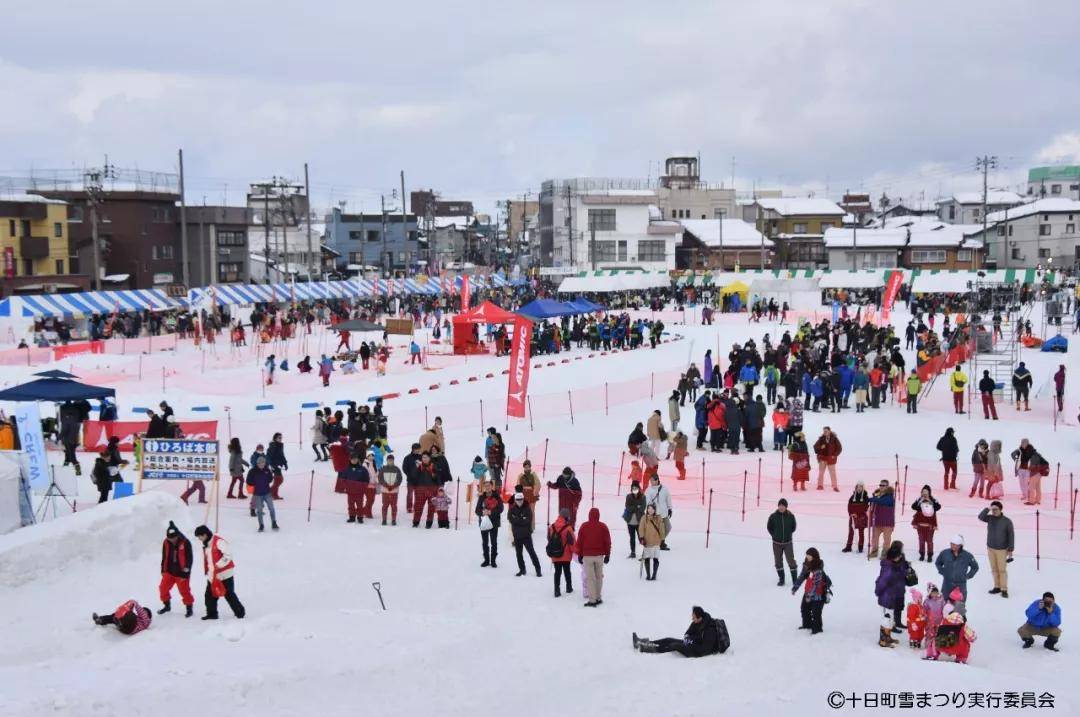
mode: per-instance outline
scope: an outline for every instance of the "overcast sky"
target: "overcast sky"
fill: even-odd
[[[1080,4],[1074,0],[906,2],[827,0],[770,3],[593,1],[532,3],[350,2],[184,1],[168,4],[111,0],[77,3],[38,0],[7,14],[0,26],[0,91],[7,102],[0,118],[0,174],[101,164],[105,153],[116,166],[175,171],[177,147],[185,148],[189,202],[240,203],[246,183],[274,174],[300,179],[307,160],[316,201],[347,200],[350,211],[373,210],[406,172],[407,190],[427,186],[490,210],[495,200],[537,190],[544,178],[575,176],[655,176],[659,161],[675,152],[701,153],[705,179],[730,184],[734,156],[736,188],[783,186],[793,192],[837,195],[845,189],[925,196],[976,186],[975,155],[997,154],[1002,163],[991,184],[1014,185],[1033,163],[1080,162]]]

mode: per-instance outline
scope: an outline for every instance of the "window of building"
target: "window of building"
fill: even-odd
[[[16,225],[16,220],[12,219],[9,219],[9,234],[12,238],[17,236]]]
[[[616,211],[613,207],[609,209],[588,209],[588,229],[598,231],[616,231]]]
[[[821,225],[821,232],[823,233],[827,230],[833,228],[833,223],[829,222],[822,222]]]
[[[1038,248],[1038,255],[1039,259],[1051,257],[1051,250],[1048,248]]]
[[[348,252],[348,263],[356,265],[363,265],[364,261],[363,252]]]
[[[23,276],[34,276],[33,265],[33,259],[23,259]]]
[[[1014,229],[1012,225],[1009,225],[1008,228],[1008,236],[1013,236],[1013,229]]]
[[[171,219],[171,210],[167,207],[155,207],[152,211],[152,221],[156,223],[168,223]]]
[[[69,205],[68,210],[68,222],[82,222],[84,218],[84,208],[79,205]]]
[[[58,275],[64,275],[64,259],[56,259],[55,262],[55,273]]]
[[[623,262],[627,261],[628,253],[628,244],[626,240],[621,240],[617,242],[618,260]]]
[[[956,209],[954,204],[950,204],[948,208],[948,216],[949,220],[955,220],[956,214]]]
[[[365,234],[364,230],[350,230],[348,233],[349,240],[353,240],[358,241],[363,240]]]
[[[653,261],[657,262],[666,260],[665,240],[642,240],[638,242],[638,261]]]
[[[1051,232],[1051,224],[1039,224],[1039,236],[1050,236]]]
[[[1004,237],[1006,233],[1006,229],[1004,225],[1001,225],[997,227],[997,236]]]
[[[726,215],[726,211],[721,208],[715,208],[713,214],[714,214],[713,219],[721,219]]]
[[[173,258],[173,247],[170,245],[156,245],[152,247],[152,260],[169,260]]]
[[[237,282],[242,280],[242,262],[219,262],[218,267],[218,281],[231,282]]]
[[[601,262],[613,262],[617,260],[617,254],[616,241],[597,241],[592,243],[591,252],[592,250],[591,260]]]
[[[380,234],[382,233],[378,230],[367,230],[366,235],[366,240],[369,242],[375,242],[380,241],[381,237]]]
[[[1051,184],[1051,195],[1060,195],[1063,187],[1059,184]]]
[[[409,230],[408,235],[408,241],[413,242],[417,242],[419,237],[418,230]]]
[[[981,216],[981,208],[977,207],[976,206],[973,210],[973,217],[975,220],[979,220]]]
[[[795,223],[793,226],[793,234],[807,234],[807,223]]]
[[[1065,233],[1068,234],[1074,234],[1075,232],[1075,224],[1069,223],[1071,224],[1066,224],[1065,229]]]
[[[246,245],[246,236],[244,231],[238,231],[226,230],[217,232],[217,242],[218,246],[229,246],[242,247]]]
[[[63,238],[63,223],[59,222],[54,222],[54,238]]]
[[[972,261],[972,249],[958,249],[957,252],[957,261]]]
[[[911,263],[927,264],[944,263],[946,260],[946,250],[911,250]]]
[[[1021,258],[1020,249],[1017,247],[1012,247],[1011,252],[1011,260],[1020,260]]]
[[[400,265],[407,266],[409,261],[409,252],[398,252],[398,264]]]

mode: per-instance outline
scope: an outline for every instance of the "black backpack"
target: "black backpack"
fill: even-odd
[[[721,654],[725,653],[730,646],[730,638],[724,619],[714,619],[714,625],[717,635],[717,652]]]
[[[565,528],[561,531],[552,531],[548,539],[546,549],[546,553],[549,557],[554,558],[560,557],[564,554],[566,546],[573,541],[568,541],[565,545],[561,533],[567,529]]]

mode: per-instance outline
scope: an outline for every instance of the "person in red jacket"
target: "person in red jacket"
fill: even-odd
[[[830,427],[824,426],[822,434],[815,443],[813,447],[819,466],[817,489],[824,490],[824,478],[826,470],[829,474],[833,491],[839,493],[835,467],[838,457],[842,450],[842,446],[836,434],[831,431]]]
[[[610,561],[611,543],[610,535],[607,525],[600,521],[600,510],[594,507],[590,509],[587,520],[579,529],[575,545],[579,562],[585,566],[586,581],[589,601],[584,604],[588,607],[595,607],[602,604],[603,566]]]
[[[92,617],[94,623],[100,626],[113,625],[122,633],[130,636],[148,628],[151,624],[152,616],[150,609],[143,607],[134,600],[128,600],[117,608],[113,613],[99,616],[96,612]]]
[[[565,575],[565,590],[567,594],[573,593],[570,566],[573,558],[575,538],[570,508],[560,508],[558,517],[548,530],[549,545],[553,535],[558,535],[561,543],[564,547],[562,554],[555,556],[550,556],[552,560],[554,569],[554,597],[561,596],[559,579],[561,574]]]
[[[190,542],[179,530],[172,521],[170,521],[162,544],[161,579],[159,586],[159,596],[164,606],[157,613],[162,614],[171,611],[170,596],[172,586],[176,585],[186,609],[185,617],[192,617],[194,599],[190,589],[190,576],[192,565],[192,547]]]
[[[869,496],[862,481],[858,481],[848,501],[847,507],[848,519],[848,527],[847,542],[842,552],[851,552],[856,530],[858,534],[858,552],[862,553],[864,546],[864,537],[868,522]]]

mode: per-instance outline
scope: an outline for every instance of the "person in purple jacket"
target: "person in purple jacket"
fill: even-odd
[[[895,523],[895,498],[893,488],[886,479],[880,481],[879,487],[869,499],[870,507],[870,521],[871,533],[868,560],[879,556],[879,538],[883,538],[882,547],[891,545],[891,538]]]
[[[890,633],[901,633],[906,626],[901,623],[901,612],[904,606],[904,597],[906,586],[906,578],[909,566],[903,554],[903,543],[896,540],[886,551],[885,558],[880,561],[880,571],[875,584],[875,592],[878,604],[883,610],[878,646],[891,647],[898,641],[892,637]]]

